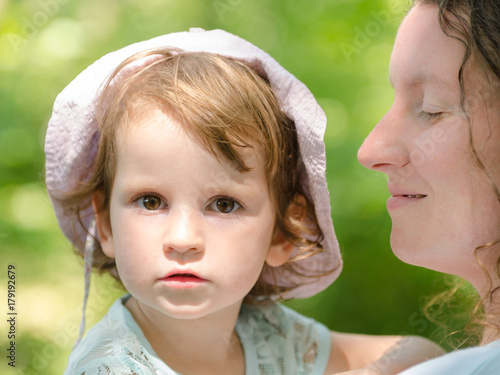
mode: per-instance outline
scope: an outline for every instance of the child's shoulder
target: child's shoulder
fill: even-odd
[[[329,359],[331,340],[328,328],[312,319],[304,316],[281,304],[274,303],[266,305],[243,305],[239,314],[236,330],[245,351],[245,359],[247,363],[254,363],[255,368],[266,368],[267,373],[322,374]],[[251,369],[247,367],[247,372]]]
[[[158,368],[158,361],[154,352],[130,314],[123,304],[127,297],[122,297],[115,302],[104,317],[94,326],[89,330],[84,338],[71,353],[64,375],[96,374],[100,373],[111,374],[119,374],[132,373],[144,375],[160,374],[176,374],[169,369]]]

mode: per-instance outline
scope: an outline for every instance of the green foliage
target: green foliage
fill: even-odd
[[[245,38],[267,51],[308,86],[325,109],[329,123],[326,138],[329,183],[333,210],[333,219],[343,252],[345,265],[342,275],[328,290],[308,300],[287,302],[292,307],[322,322],[333,330],[377,334],[418,334],[441,340],[444,334],[422,314],[422,296],[435,294],[440,290],[441,276],[430,271],[405,265],[394,257],[389,246],[390,222],[384,204],[388,195],[384,176],[364,169],[357,162],[356,153],[364,138],[391,105],[392,91],[387,81],[388,64],[392,42],[407,5],[403,0],[297,0],[183,0],[102,1],[96,0],[0,0],[0,241],[1,273],[6,274],[7,264],[14,264],[18,272],[18,360],[16,369],[8,368],[3,358],[0,364],[2,374],[61,374],[77,333],[83,287],[83,267],[59,231],[43,186],[43,138],[55,97],[80,71],[105,53],[129,44],[167,33],[201,27],[206,29],[221,28]],[[95,276],[89,310],[90,325],[104,314],[111,301],[122,292],[108,279]],[[0,345],[2,349],[7,347],[6,337],[2,334]]]

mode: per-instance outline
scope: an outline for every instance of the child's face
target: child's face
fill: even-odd
[[[241,302],[257,281],[266,260],[273,266],[282,264],[288,256],[286,243],[274,239],[275,211],[268,189],[263,162],[251,148],[244,151],[245,161],[253,169],[245,173],[239,173],[222,158],[220,162],[182,130],[181,126],[159,110],[145,116],[117,134],[117,162],[115,179],[111,194],[109,216],[102,214],[97,215],[100,243],[106,255],[115,259],[122,283],[151,316],[168,316],[181,319],[202,317],[226,308],[239,308]]]

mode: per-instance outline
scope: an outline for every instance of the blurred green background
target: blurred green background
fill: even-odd
[[[77,334],[83,291],[82,262],[72,252],[71,247],[60,233],[43,186],[43,148],[44,134],[55,97],[81,70],[106,53],[132,43],[163,34],[198,27],[208,29],[221,28],[245,38],[268,52],[309,87],[328,115],[326,138],[328,168],[334,222],[343,253],[345,264],[343,274],[329,289],[311,299],[288,302],[290,306],[324,323],[333,330],[377,334],[420,334],[441,342],[446,334],[444,330],[424,317],[422,310],[426,297],[437,294],[447,282],[441,275],[404,264],[395,258],[389,247],[390,220],[384,206],[388,195],[385,176],[366,170],[357,163],[356,153],[364,138],[391,105],[393,95],[387,77],[391,47],[397,28],[408,6],[407,1],[391,0],[120,0],[0,0],[0,275],[3,305],[0,309],[0,374],[61,374]],[[87,317],[91,326],[105,313],[112,300],[123,293],[109,278],[94,276]],[[16,355],[16,369],[7,366],[7,265],[16,266]],[[450,331],[460,327],[460,322],[451,321],[445,314],[442,318]],[[457,301],[458,310],[462,310],[462,300]]]

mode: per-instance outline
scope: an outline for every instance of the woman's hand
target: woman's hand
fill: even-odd
[[[441,347],[430,340],[417,336],[371,336],[331,332],[332,347],[329,365],[325,374],[330,375],[334,374],[351,375],[395,375],[406,369],[426,360],[439,356],[445,353]]]

